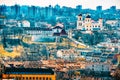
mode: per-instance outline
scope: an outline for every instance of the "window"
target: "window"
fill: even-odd
[[[45,80],[45,77],[43,77],[43,80]]]
[[[48,77],[45,79],[48,80]]]
[[[40,80],[42,80],[41,76],[39,79]]]
[[[19,77],[19,80],[21,80],[21,77]]]
[[[29,79],[31,80],[31,76]]]
[[[19,80],[18,76],[17,78],[16,76],[16,80]]]
[[[28,77],[26,77],[26,80],[28,80]]]
[[[78,19],[81,20],[81,18]]]
[[[22,77],[22,80],[24,80],[24,77]]]
[[[36,80],[38,80],[38,77],[36,77]]]
[[[35,80],[35,77],[33,77],[33,80]]]
[[[57,29],[57,32],[59,32],[59,29]]]
[[[49,80],[52,80],[52,78],[49,78]]]
[[[20,77],[16,77],[16,80],[21,80],[21,78]]]
[[[79,26],[82,26],[82,23],[79,23]]]

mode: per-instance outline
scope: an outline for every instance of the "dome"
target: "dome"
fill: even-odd
[[[100,18],[98,19],[102,19],[104,18]]]
[[[82,14],[77,15],[80,16],[82,16]]]
[[[91,16],[89,15],[87,15],[86,18],[91,18]]]

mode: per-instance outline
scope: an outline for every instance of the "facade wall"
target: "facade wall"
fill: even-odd
[[[94,71],[110,71],[110,65],[108,64],[93,64],[86,66],[86,69],[90,69]]]
[[[90,18],[86,18],[83,20],[82,16],[78,16],[77,27],[77,29],[82,30],[88,30],[86,31],[90,30],[88,31],[94,31],[101,30],[103,25],[102,20],[102,19],[97,20],[99,21],[94,21]]]
[[[56,75],[54,74],[55,75],[51,75],[45,74],[47,75],[35,74],[3,74],[2,77],[4,79],[10,79],[23,80],[56,80]]]

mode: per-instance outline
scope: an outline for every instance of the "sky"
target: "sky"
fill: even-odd
[[[96,9],[96,6],[101,6],[104,8],[102,9],[107,9],[111,7],[112,6],[116,6],[117,9],[120,9],[120,0],[0,0],[0,6],[1,4],[10,5],[8,6],[16,4],[24,5],[28,5],[43,6],[43,7],[46,6],[50,5],[55,6],[57,4],[61,6],[66,6],[75,8],[77,4],[78,5],[82,5],[83,10],[84,9],[87,8]]]

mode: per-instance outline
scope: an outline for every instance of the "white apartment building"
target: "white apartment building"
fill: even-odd
[[[110,71],[111,68],[109,67],[112,65],[105,63],[94,63],[86,65],[86,69],[89,69],[95,71]]]

